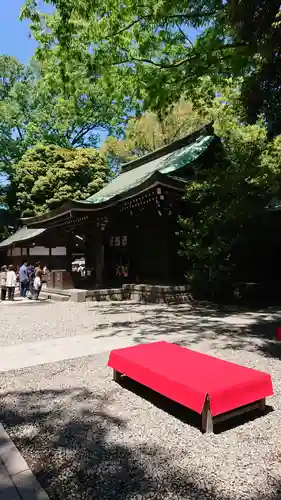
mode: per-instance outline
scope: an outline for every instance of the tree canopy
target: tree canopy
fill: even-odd
[[[245,114],[236,88],[229,85],[220,96],[215,97],[209,109],[209,113],[214,120],[214,130],[221,141],[222,147],[212,168],[201,168],[196,173],[194,181],[187,186],[186,199],[192,207],[188,218],[181,220],[182,228],[182,253],[187,259],[188,278],[193,283],[213,290],[239,275],[238,265],[247,257],[247,268],[243,270],[243,280],[251,275],[249,256],[257,252],[263,240],[269,246],[273,243],[274,233],[270,224],[270,213],[266,208],[275,199],[279,200],[281,195],[281,168],[280,153],[281,141],[279,136],[269,142],[266,129],[262,121],[250,126],[245,121]]]
[[[86,69],[77,63],[68,66],[65,76],[69,75],[67,88],[61,77],[60,69],[56,64],[54,53],[43,61],[33,60],[29,66],[25,67],[18,62],[14,57],[4,55],[0,56],[0,172],[2,182],[0,184],[0,202],[8,207],[19,215],[19,206],[23,213],[31,211],[29,205],[24,205],[23,200],[28,198],[27,194],[20,195],[21,203],[17,197],[21,191],[21,187],[15,187],[22,173],[21,166],[21,158],[25,162],[31,148],[38,144],[55,145],[71,150],[75,148],[86,148],[98,146],[100,128],[110,132],[118,132],[120,127],[126,120],[125,110],[126,104],[113,102],[102,81],[86,78]],[[41,205],[46,209],[45,200],[43,196]],[[34,181],[36,181],[36,170],[34,173]],[[71,190],[71,194],[75,195],[76,191]],[[89,159],[92,153],[87,152]],[[37,211],[39,204],[39,199],[37,202]],[[81,188],[85,187],[83,183]]]
[[[146,0],[140,3],[127,0],[123,3],[105,0],[46,0],[57,8],[49,17],[39,13],[37,0],[27,0],[21,16],[31,18],[33,32],[40,45],[40,55],[45,58],[48,52],[55,50],[62,67],[67,67],[68,61],[83,60],[88,67],[89,75],[98,73],[105,74],[109,86],[119,88],[129,99],[133,94],[147,106],[160,109],[176,101],[184,95],[189,95],[201,77],[207,75],[218,81],[222,78],[244,76],[244,103],[252,122],[262,112],[271,132],[278,127],[279,103],[271,91],[280,87],[280,2],[276,0],[269,2],[262,0],[242,0],[238,2],[231,0],[191,0],[183,2],[157,1]],[[195,40],[189,37],[190,28],[197,31]]]
[[[122,163],[127,162],[144,155],[185,136],[199,129],[206,121],[206,117],[199,114],[193,106],[191,102],[182,99],[169,108],[168,113],[160,113],[146,112],[140,117],[130,119],[128,125],[125,130],[124,138],[109,136],[102,147],[102,151],[106,152],[114,166],[117,167]]]
[[[83,200],[100,190],[109,179],[110,173],[106,160],[97,150],[84,148],[68,149],[53,145],[43,145],[39,144],[27,151],[16,165],[11,178],[11,183],[7,187],[7,197],[6,201],[13,211],[21,217],[28,217],[41,214],[58,207],[64,202],[74,199]]]
[[[103,129],[111,131],[123,123],[124,118],[123,114],[124,110],[116,104],[112,103],[101,83],[89,80],[85,75],[85,69],[76,64],[68,68],[69,78],[69,84],[67,94],[59,70],[52,55],[49,59],[41,63],[33,62],[30,67],[25,68],[14,57],[0,55],[0,168],[8,173],[15,161],[19,160],[26,150],[38,142],[44,142],[48,144],[55,144],[65,147],[88,147],[97,145],[98,137],[97,129]]]

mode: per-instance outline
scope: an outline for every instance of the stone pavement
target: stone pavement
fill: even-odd
[[[68,360],[85,356],[89,356],[109,351],[113,349],[125,347],[139,343],[139,338],[133,335],[134,331],[133,327],[128,331],[125,330],[122,336],[118,335],[111,334],[112,328],[108,326],[102,335],[97,336],[97,332],[83,335],[76,335],[72,337],[62,337],[45,340],[21,343],[14,345],[1,347],[1,364],[0,371],[3,372],[25,368],[64,360]],[[157,333],[157,340],[171,340],[169,331],[168,333]],[[182,339],[181,331],[173,334],[173,342],[180,342]],[[146,337],[146,341],[151,341],[156,340],[155,336],[151,335]],[[244,325],[250,323],[245,320],[242,322],[240,318],[240,324]],[[224,323],[229,323],[229,319],[225,319]],[[239,318],[235,318],[236,322],[239,323]],[[214,322],[220,320],[215,318]]]
[[[11,440],[1,424],[0,425],[0,500],[49,500],[47,493],[43,490],[23,458]]]
[[[186,340],[186,330],[189,330],[189,339],[194,336],[193,329],[199,337],[200,333],[200,321],[198,317],[190,313],[186,319],[186,324],[181,326],[180,318],[178,321],[178,331],[162,330],[159,316],[159,328],[157,332],[157,322],[155,330],[149,326],[149,330],[136,323],[128,327],[121,324],[121,329],[111,325],[100,325],[92,331],[82,335],[66,336],[16,343],[1,346],[1,355],[0,372],[4,372],[66,360],[89,356],[132,345],[142,342],[148,342],[164,340],[182,343]],[[250,326],[255,320],[251,318],[242,318],[237,315],[223,318],[216,317],[208,318],[206,315],[204,328],[201,335],[209,333],[208,324],[214,329],[221,330],[234,327],[243,329]],[[209,340],[210,344],[219,343],[221,337],[212,335]],[[29,302],[32,315],[36,310],[36,303]],[[237,338],[233,336],[233,343],[244,340],[242,336]],[[255,342],[259,343],[258,337]],[[201,344],[198,343],[198,350]]]
[[[0,500],[49,500],[47,493],[43,490],[22,456],[1,424],[0,425]],[[9,301],[1,302],[1,306],[26,305],[31,304],[31,301],[20,298],[18,289],[16,290],[15,299],[14,301]],[[4,359],[1,360],[0,371],[5,371]],[[18,362],[14,365],[16,369],[19,369]]]

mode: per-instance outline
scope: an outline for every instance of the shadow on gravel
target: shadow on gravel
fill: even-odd
[[[81,388],[73,389],[2,393],[0,401],[0,417],[2,422],[44,489],[48,492],[51,500],[131,500],[152,499],[163,500],[174,499],[185,500],[190,498],[194,499],[231,500],[231,498],[217,493],[210,479],[197,477],[187,461],[184,467],[178,467],[172,457],[159,447],[151,446],[146,442],[140,445],[134,444],[133,435],[131,445],[122,443],[122,432],[127,427],[127,422],[109,413],[108,406],[112,397],[109,391],[106,395],[94,394]],[[276,495],[254,500],[278,500],[279,490]]]
[[[186,424],[201,430],[201,420],[200,415],[162,395],[124,376],[119,384],[123,388],[132,392],[138,396],[148,401],[158,408]],[[267,406],[266,411],[262,413],[257,411],[253,411],[230,419],[222,423],[215,425],[213,433],[218,434],[222,433],[256,419],[265,417],[269,413],[275,410],[270,406]]]
[[[126,335],[130,335],[136,343],[156,341],[159,335],[171,336],[171,342],[176,337],[176,342],[184,346],[188,346],[192,343],[198,343],[205,339],[209,340],[217,344],[220,349],[226,349],[258,351],[263,355],[281,359],[281,343],[274,341],[276,328],[281,325],[281,310],[272,307],[253,311],[244,308],[226,307],[219,307],[211,305],[197,306],[188,306],[184,305],[174,306],[145,306],[134,304],[117,304],[103,304],[100,308],[104,316],[109,318],[108,322],[95,327],[98,339]],[[124,314],[124,320],[114,321],[114,316],[110,322],[111,316]],[[138,314],[137,320],[130,320],[130,314]],[[107,328],[111,328],[108,334]]]

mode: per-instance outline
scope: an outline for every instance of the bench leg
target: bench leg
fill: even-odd
[[[260,411],[264,412],[266,409],[266,399],[264,398],[260,400],[259,403],[259,407]]]
[[[121,377],[122,377],[121,373],[117,371],[114,368],[113,371],[113,380],[118,383],[121,381]]]
[[[213,419],[212,415],[210,411],[210,403],[208,395],[206,398],[201,417],[201,426],[202,432],[207,433],[212,433],[213,431]]]

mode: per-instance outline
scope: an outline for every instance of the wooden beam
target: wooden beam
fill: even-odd
[[[213,426],[219,423],[244,414],[252,411],[257,410],[264,412],[266,409],[266,399],[264,398],[247,405],[222,414],[217,416],[213,417],[210,410],[210,403],[209,396],[207,396],[206,399],[201,416],[201,426],[202,432],[207,433],[213,432]]]
[[[223,414],[216,417],[214,417],[214,423],[217,423],[222,422],[234,417],[256,410],[264,411],[266,408],[266,402],[265,398],[264,398],[248,405],[235,409],[232,411]]]

